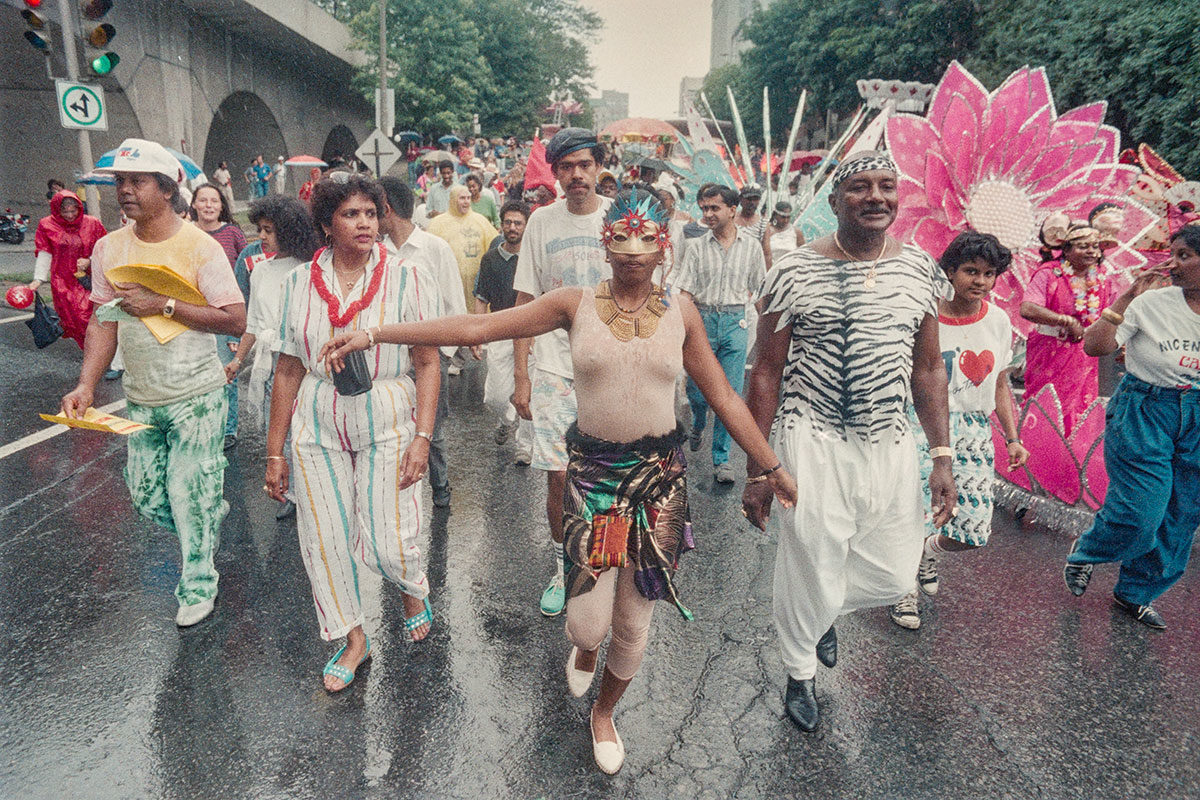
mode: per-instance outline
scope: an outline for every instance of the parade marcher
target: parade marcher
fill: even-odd
[[[276,163],[273,167],[270,174],[275,184],[275,193],[282,195],[286,193],[287,175],[287,170],[284,157],[279,155]]]
[[[210,235],[220,243],[232,269],[235,265],[241,252],[248,244],[240,227],[234,223],[230,207],[226,203],[224,195],[210,183],[196,189],[191,202],[191,219],[202,230]],[[223,446],[228,449],[236,445],[238,426],[238,386],[236,382],[229,382],[226,387],[228,410]],[[227,367],[234,357],[238,342],[237,337],[217,336],[217,352],[223,366]]]
[[[695,302],[708,335],[708,340],[731,385],[740,393],[743,387],[747,348],[746,305],[761,285],[765,274],[765,262],[761,243],[753,238],[746,228],[733,224],[738,194],[733,188],[709,183],[699,189],[697,199],[705,224],[709,229],[705,235],[689,243],[673,285]],[[726,484],[733,483],[736,476],[729,463],[729,434],[719,419],[715,419],[712,440],[712,459],[715,481]],[[703,394],[693,380],[687,383],[687,394],[693,417],[689,437],[691,451],[698,451],[707,422],[708,405]]]
[[[1145,272],[1087,329],[1083,337],[1085,352],[1094,358],[1124,347],[1126,372],[1107,407],[1104,448],[1109,482],[1105,499],[1089,530],[1072,543],[1063,574],[1068,588],[1077,597],[1086,591],[1095,564],[1115,562],[1122,564],[1113,595],[1116,605],[1141,623],[1158,630],[1167,628],[1165,620],[1152,604],[1184,575],[1200,516],[1200,230],[1189,224],[1171,236],[1170,287],[1156,288],[1161,278],[1154,272]]]
[[[220,526],[229,508],[222,496],[226,460],[222,450],[226,410],[225,382],[213,334],[240,335],[244,328],[245,306],[227,259],[217,241],[193,225],[183,222],[171,209],[185,175],[179,162],[156,142],[127,138],[117,149],[112,165],[97,171],[115,175],[117,195],[122,211],[134,223],[104,236],[93,249],[93,302],[100,305],[119,297],[121,310],[137,318],[164,316],[188,328],[162,344],[140,319],[104,323],[94,316],[89,323],[79,383],[61,402],[65,414],[78,418],[92,405],[95,386],[119,345],[125,359],[124,386],[127,418],[152,427],[128,435],[125,479],[138,513],[179,536],[182,554],[181,576],[175,594],[180,606],[175,621],[180,627],[196,624],[211,614],[219,586],[214,558]],[[136,283],[111,284],[106,275],[109,269],[130,264],[165,265],[205,298],[207,305],[197,305],[159,294]]]
[[[857,609],[896,603],[913,588],[920,557],[924,520],[916,448],[905,406],[910,395],[929,443],[934,465],[930,480],[934,525],[941,526],[951,517],[956,501],[948,433],[947,378],[938,343],[937,304],[942,280],[933,261],[922,250],[887,237],[898,207],[896,166],[887,154],[867,150],[846,158],[831,178],[830,204],[837,218],[837,231],[789,254],[768,275],[761,293],[758,356],[750,375],[748,404],[764,434],[774,429],[775,446],[786,468],[804,476],[795,510],[773,516],[772,531],[779,539],[774,576],[774,616],[787,675],[786,714],[805,732],[815,731],[819,718],[814,677],[818,660],[830,667],[836,662],[836,617]],[[742,509],[756,526],[770,508],[771,496],[760,484],[747,483]],[[747,474],[759,475],[766,466],[750,455]]]
[[[471,209],[485,217],[493,227],[498,229],[500,225],[500,220],[496,202],[490,191],[483,191],[484,187],[482,175],[472,172],[465,177],[464,184],[469,191],[471,200]]]
[[[514,283],[518,306],[559,287],[593,286],[611,275],[600,236],[604,215],[611,201],[595,194],[595,179],[604,151],[593,131],[575,127],[562,129],[551,138],[544,155],[553,175],[535,178],[540,184],[551,178],[562,184],[566,197],[534,210],[527,223]],[[539,607],[545,616],[555,616],[562,612],[566,597],[563,541],[562,505],[566,479],[567,456],[566,431],[577,417],[569,339],[563,331],[553,331],[532,342],[534,368],[529,365],[530,341],[514,342],[514,405],[522,418],[532,419],[534,432],[532,467],[547,472],[547,517],[551,538],[555,545],[555,573],[541,596]],[[540,143],[535,142],[531,157],[531,168],[540,161]]]
[[[453,162],[447,159],[438,162],[437,167],[438,180],[428,185],[425,198],[426,212],[431,219],[450,210],[450,191],[455,185],[455,170]]]
[[[953,298],[938,300],[939,345],[948,375],[949,431],[954,452],[952,470],[958,490],[957,515],[940,530],[927,522],[922,555],[917,574],[917,585],[924,594],[935,595],[939,588],[937,556],[986,546],[992,526],[995,447],[989,415],[995,410],[1007,443],[1007,466],[1010,471],[1025,465],[1030,452],[1020,443],[1007,367],[1012,359],[1013,330],[1007,313],[987,300],[998,277],[1011,266],[1011,253],[994,236],[969,230],[953,239],[938,262],[954,290]],[[898,626],[914,630],[920,627],[918,591],[915,587],[889,613]],[[921,479],[925,487],[933,469],[928,444],[910,408],[910,423],[917,443]],[[926,505],[933,503],[926,490]]]
[[[787,201],[782,200],[777,202],[769,220],[764,239],[764,253],[766,257],[768,270],[778,261],[788,253],[804,244],[804,237],[800,230],[791,225],[792,205]]]
[[[746,228],[755,240],[761,242],[766,226],[766,221],[759,212],[759,208],[762,202],[762,189],[757,183],[751,183],[743,186],[736,196],[734,224]]]
[[[427,229],[429,233],[442,239],[451,247],[457,261],[460,278],[460,290],[466,308],[473,308],[473,292],[475,280],[478,273],[480,260],[490,244],[500,234],[483,215],[471,209],[470,191],[464,186],[458,185],[451,188],[449,211],[431,220]]]
[[[1099,231],[1084,223],[1071,223],[1060,240],[1051,223],[1043,227],[1042,238],[1050,248],[1061,247],[1061,257],[1042,266],[1031,278],[1020,305],[1020,316],[1036,324],[1026,339],[1025,398],[1035,398],[1046,384],[1053,384],[1061,406],[1065,436],[1071,434],[1099,393],[1099,370],[1097,360],[1087,356],[1081,343],[1085,328],[1097,319],[1112,300],[1111,285],[1104,271]]]
[[[273,173],[272,167],[266,163],[262,155],[258,155],[254,167],[256,190],[257,197],[265,197],[269,192],[269,184],[270,178]]]
[[[611,199],[616,197],[619,190],[619,184],[616,176],[611,170],[603,169],[598,173],[597,184],[597,193],[604,197]]]
[[[309,179],[303,183],[298,191],[298,199],[307,205],[311,202],[312,191],[316,184],[321,178],[321,170],[317,167],[310,168]]]
[[[525,203],[509,201],[501,208],[501,235],[482,258],[475,286],[475,313],[492,313],[512,308],[517,300],[513,286],[521,245],[530,212]],[[490,343],[487,348],[487,373],[484,390],[484,403],[502,419],[495,432],[496,443],[503,445],[515,431],[516,449],[515,464],[528,466],[532,458],[532,422],[520,417],[512,403],[514,366],[513,341],[505,339]]]
[[[265,431],[270,415],[270,405],[280,331],[284,283],[288,273],[297,268],[306,269],[318,245],[318,239],[307,206],[299,201],[277,195],[257,199],[250,207],[249,220],[257,227],[262,247],[272,255],[258,263],[250,275],[250,289],[245,332],[239,342],[235,356],[225,367],[226,379],[235,384],[242,366],[248,361],[253,364],[247,386],[247,411],[260,416]],[[283,519],[295,513],[294,501],[287,499],[276,510],[276,519]]]
[[[709,347],[701,318],[690,301],[655,284],[652,277],[670,246],[666,212],[650,191],[623,190],[604,217],[602,235],[613,277],[593,287],[562,287],[507,311],[346,333],[331,340],[322,350],[336,371],[344,354],[371,346],[370,341],[468,345],[558,331],[568,334],[568,357],[574,365],[579,415],[567,433],[569,455],[563,522],[572,563],[566,632],[572,646],[565,667],[570,694],[582,698],[593,681],[600,646],[612,631],[599,693],[589,716],[594,759],[604,773],[615,774],[624,763],[625,747],[613,723],[613,709],[640,667],[656,599],[671,600],[687,620],[693,616],[681,601],[674,579],[680,556],[695,546],[688,505],[682,431],[676,423],[673,404],[675,378],[683,368],[697,381],[739,442],[759,463],[771,465],[758,480],[790,508],[796,484],[774,455],[737,392],[728,384]],[[571,173],[560,173],[571,197]]]
[[[227,161],[221,161],[216,169],[213,173],[213,182],[224,197],[228,206],[232,208],[234,204],[234,195],[232,187],[232,177],[227,165]]]
[[[424,268],[437,282],[439,298],[439,315],[455,315],[468,313],[462,294],[458,263],[453,250],[446,241],[419,228],[412,221],[415,198],[410,188],[397,178],[386,176],[379,182],[385,193],[387,205],[380,226],[384,242],[390,251],[409,264]],[[436,418],[429,450],[429,481],[434,506],[440,508],[450,507],[451,494],[446,457],[445,427],[449,412],[449,393],[448,378],[450,364],[458,349],[444,346],[439,353],[440,379]]]
[[[91,254],[95,245],[107,232],[100,220],[83,212],[83,205],[78,196],[68,190],[59,190],[50,199],[50,215],[39,221],[34,238],[36,259],[33,280],[27,285],[35,292],[42,283],[50,282],[54,307],[60,319],[64,336],[75,340],[80,347],[84,347],[86,333],[93,309],[90,297]]]
[[[414,642],[424,638],[433,622],[428,586],[416,537],[423,517],[419,482],[426,468],[439,382],[435,347],[371,346],[364,369],[370,376],[370,390],[350,395],[338,393],[331,373],[316,355],[330,338],[345,330],[367,330],[396,319],[414,321],[434,316],[438,294],[428,273],[389,254],[378,238],[378,219],[385,209],[384,192],[375,182],[354,174],[336,173],[313,189],[313,219],[330,244],[318,252],[307,269],[294,269],[284,281],[284,300],[268,437],[265,491],[280,503],[294,483],[300,549],[310,582],[322,639],[347,639],[325,666],[322,677],[327,691],[340,691],[353,681],[356,669],[371,654],[359,592],[359,571],[368,568],[401,587],[406,620],[403,626]],[[282,451],[291,433],[291,457]]]

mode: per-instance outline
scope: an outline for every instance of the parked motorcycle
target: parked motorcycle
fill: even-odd
[[[12,244],[21,244],[24,240],[29,221],[29,216],[13,213],[11,208],[6,208],[4,213],[0,215],[0,241]]]

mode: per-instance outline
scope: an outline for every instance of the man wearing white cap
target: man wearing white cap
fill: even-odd
[[[111,323],[94,314],[88,328],[78,385],[61,400],[65,414],[78,418],[92,405],[95,386],[112,359],[119,341],[125,360],[124,386],[128,418],[153,427],[129,435],[125,476],[135,509],[142,515],[177,534],[181,545],[181,575],[175,594],[180,606],[175,621],[181,628],[198,623],[212,612],[219,577],[213,562],[221,523],[229,507],[223,499],[223,433],[227,410],[224,373],[217,355],[214,334],[241,335],[245,324],[245,305],[221,244],[171,211],[184,176],[180,163],[158,143],[130,138],[122,143],[111,166],[97,171],[115,175],[117,195],[123,214],[134,223],[100,238],[93,253],[93,302],[100,306],[117,298],[119,308],[133,318]],[[127,265],[162,265],[176,275],[148,268],[144,284],[109,281],[109,270]],[[188,302],[172,295],[194,296],[198,292],[204,303]]]

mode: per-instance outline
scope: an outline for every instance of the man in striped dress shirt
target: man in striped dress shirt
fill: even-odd
[[[746,305],[761,284],[765,274],[765,261],[761,244],[744,228],[733,223],[739,197],[737,191],[727,186],[706,183],[698,192],[698,202],[708,233],[689,243],[674,284],[676,289],[689,295],[697,305],[706,329],[709,342],[733,388],[740,393],[742,389],[746,359],[747,334]],[[729,435],[720,419],[714,419],[712,450],[715,481],[722,483],[733,483],[736,475],[728,463]],[[696,384],[690,378],[687,383],[687,394],[693,416],[690,445],[692,451],[698,451],[707,420],[708,404]]]

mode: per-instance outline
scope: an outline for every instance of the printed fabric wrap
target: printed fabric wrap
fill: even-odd
[[[639,592],[649,600],[670,599],[688,621],[694,614],[681,603],[674,581],[680,555],[695,548],[687,496],[686,461],[681,447],[685,437],[681,427],[664,436],[646,437],[627,444],[610,442],[583,434],[573,424],[566,435],[569,455],[564,502],[564,539],[566,550],[573,563],[567,579],[570,598],[590,591],[605,568],[593,569],[588,565],[592,545],[593,515],[618,514],[629,519],[628,565],[635,570],[634,581]]]

